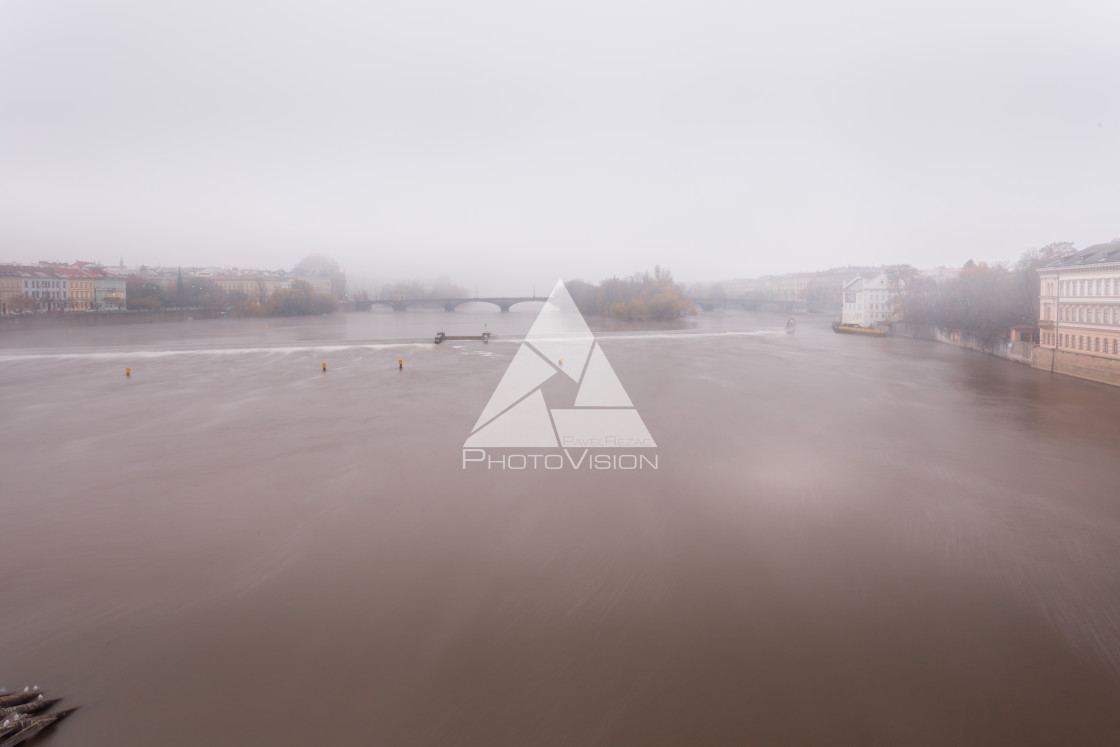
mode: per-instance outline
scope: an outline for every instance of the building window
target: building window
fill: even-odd
[[[1096,352],[1100,352],[1100,338],[1095,338],[1094,343],[1094,351]]]
[[[1101,321],[1101,312],[1099,308],[1098,307],[1095,311],[1095,322],[1099,324]]]

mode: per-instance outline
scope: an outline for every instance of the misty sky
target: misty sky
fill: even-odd
[[[335,3],[0,0],[0,260],[97,259],[111,263],[288,267],[310,252],[330,253],[350,273],[388,280],[444,276],[485,294],[549,288],[557,277],[595,279],[667,264],[684,281],[747,277],[855,263],[961,264],[970,257],[1000,260],[1056,240],[1073,240],[1079,248],[1120,236],[1120,2],[1099,2],[603,2],[408,1]]]

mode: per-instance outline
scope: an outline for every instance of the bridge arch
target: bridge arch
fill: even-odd
[[[532,312],[537,311],[542,308],[545,302],[544,300],[531,300],[517,301],[510,304],[503,310],[507,311],[522,312]]]
[[[410,299],[400,298],[391,300],[361,301],[359,309],[371,309],[375,305],[388,306],[398,313],[411,310],[422,311],[430,311],[441,308],[448,312],[454,311],[459,307],[466,304],[484,304],[497,307],[501,312],[507,312],[515,305],[529,302],[542,303],[547,299],[527,297],[478,297],[474,298],[422,298]]]
[[[443,310],[446,310],[446,305],[443,301],[437,300],[417,299],[393,303],[395,311],[408,311],[426,313]]]
[[[489,312],[497,310],[504,311],[500,303],[487,299],[458,299],[449,302],[445,307],[450,311],[458,311],[461,307],[468,306],[477,306],[477,311],[485,311]]]

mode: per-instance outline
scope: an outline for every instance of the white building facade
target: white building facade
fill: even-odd
[[[1041,348],[1088,359],[1080,361],[1081,365],[1120,361],[1120,238],[1109,243],[1095,245],[1040,269],[1040,316],[1039,323]]]
[[[21,274],[23,295],[32,297],[37,301],[39,310],[50,311],[65,311],[69,309],[70,301],[69,279],[48,269],[27,268]]]
[[[868,328],[872,328],[893,318],[893,309],[892,292],[885,274],[881,273],[871,278],[857,277],[844,285],[841,323]]]
[[[124,277],[98,272],[94,282],[95,292],[95,309],[103,311],[124,311],[127,307],[127,283]]]

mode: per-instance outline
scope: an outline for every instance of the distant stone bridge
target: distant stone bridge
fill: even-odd
[[[354,301],[354,309],[362,311],[370,310],[374,305],[388,306],[397,312],[405,312],[411,307],[440,307],[449,312],[454,311],[458,306],[469,303],[487,303],[497,306],[501,312],[508,312],[513,305],[525,302],[544,302],[548,298],[540,297],[478,297],[476,298],[431,298]],[[789,312],[793,310],[796,302],[750,297],[735,297],[731,298],[694,298],[686,299],[709,313],[719,308],[736,307],[748,310],[754,310],[765,304],[773,305],[784,311]]]
[[[442,306],[444,310],[451,312],[461,305],[469,303],[487,303],[497,306],[501,312],[508,312],[513,305],[524,302],[544,302],[548,298],[538,297],[480,297],[476,298],[432,298],[354,301],[356,310],[369,310],[374,305],[390,306],[396,312],[406,312],[411,306],[424,307],[433,307]]]

